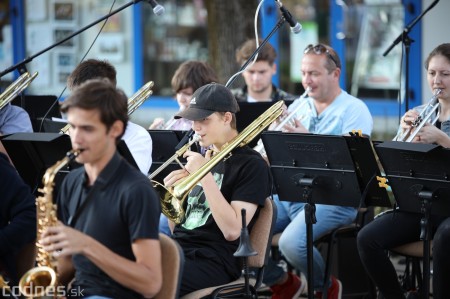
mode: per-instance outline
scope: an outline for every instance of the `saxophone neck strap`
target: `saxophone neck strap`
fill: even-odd
[[[75,194],[80,194],[77,199],[70,202],[73,203],[70,207],[70,216],[68,220],[68,225],[75,228],[75,224],[84,209],[85,209],[87,205],[92,199],[96,189],[98,189],[98,184],[94,184],[92,187],[88,188],[83,188],[83,184],[79,184],[78,188],[79,190],[80,191]]]

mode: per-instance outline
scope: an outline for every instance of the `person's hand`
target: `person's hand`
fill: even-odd
[[[287,105],[283,104],[282,109],[282,114],[273,122],[272,122],[268,128],[269,131],[275,130],[284,119],[289,116]]]
[[[79,231],[68,226],[63,225],[59,220],[56,226],[52,226],[46,229],[42,235],[40,242],[44,250],[52,254],[57,257],[69,256],[75,254],[79,254],[83,252],[83,249],[88,247],[90,242],[92,239],[91,237]]]
[[[155,118],[153,122],[149,127],[149,129],[160,129],[164,127],[164,119],[162,118]]]
[[[294,123],[292,125],[288,124],[284,125],[282,129],[283,132],[294,133],[309,133],[309,132],[303,125],[300,120],[294,119]]]
[[[179,180],[180,180],[189,175],[189,173],[185,168],[173,171],[166,176],[163,181],[164,181],[164,186],[168,187],[175,186]]]
[[[431,144],[435,143],[440,144],[440,142],[441,138],[446,136],[446,134],[442,131],[433,125],[429,124],[431,123],[426,123],[420,130],[416,135],[412,142],[421,143]]]
[[[187,162],[185,166],[186,170],[190,173],[192,173],[196,171],[202,166],[209,160],[211,156],[213,151],[210,149],[208,150],[207,150],[204,157],[199,153],[192,151],[189,150],[184,153],[183,157],[186,158]]]
[[[407,111],[401,119],[400,125],[403,130],[404,131],[413,129],[412,128],[412,124],[416,122],[418,118],[419,114],[418,111],[412,109],[408,111]]]

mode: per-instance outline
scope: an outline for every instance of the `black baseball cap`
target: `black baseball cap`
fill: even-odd
[[[211,83],[198,88],[194,93],[188,107],[184,110],[174,116],[175,119],[183,118],[194,121],[203,119],[216,112],[228,112],[237,113],[239,110],[239,106],[235,98],[229,89],[221,84]]]

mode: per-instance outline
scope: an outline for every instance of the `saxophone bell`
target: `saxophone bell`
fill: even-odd
[[[21,279],[19,283],[19,289],[22,294],[28,298],[38,298],[46,296],[49,292],[49,288],[56,287],[57,283],[57,277],[56,272],[53,268],[46,266],[42,266],[38,267],[35,267],[28,271]]]

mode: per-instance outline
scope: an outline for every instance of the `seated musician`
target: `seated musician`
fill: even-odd
[[[172,77],[171,84],[179,107],[179,111],[182,111],[187,108],[194,92],[196,90],[202,86],[214,82],[218,82],[217,76],[214,70],[207,63],[199,61],[186,61],[179,66]],[[175,119],[173,118],[166,123],[164,123],[164,118],[156,118],[150,126],[149,129],[191,130],[192,121],[182,118]]]
[[[260,50],[255,62],[249,65],[242,74],[245,84],[243,87],[230,90],[239,102],[276,102],[280,100],[295,100],[295,96],[290,94],[283,90],[277,87],[272,82],[272,78],[277,74],[277,66],[276,61],[277,53],[271,44],[267,43]],[[236,51],[236,61],[240,66],[244,65],[256,50],[256,39],[251,39],[244,42]],[[259,44],[263,41],[260,39]]]
[[[247,146],[233,148],[227,157],[213,166],[212,171],[205,175],[190,192],[184,204],[186,211],[186,221],[173,227],[173,237],[181,246],[185,255],[185,261],[180,293],[184,295],[199,289],[226,283],[237,279],[241,274],[240,260],[232,256],[238,247],[242,222],[241,217],[241,209],[246,209],[248,227],[250,231],[266,198],[270,195],[271,187],[270,171],[267,164],[258,153]],[[196,152],[188,151],[183,155],[188,159],[185,168],[171,172],[164,180],[165,186],[173,186],[189,175],[194,173],[211,158],[212,152],[220,151],[225,144],[237,136],[235,113],[239,111],[239,106],[230,91],[223,85],[213,83],[204,86],[195,91],[188,108],[175,115],[193,121],[192,128],[201,138],[200,143],[202,147],[213,146],[204,157]]]
[[[152,162],[152,140],[150,134],[142,127],[130,121],[128,121],[125,132],[122,137],[141,172],[147,175],[150,169]],[[89,59],[80,63],[73,71],[67,79],[67,84],[69,89],[72,90],[87,80],[99,78],[107,78],[115,87],[117,83],[116,71],[113,65],[106,61],[94,59]]]
[[[176,100],[179,106],[179,111],[182,111],[187,108],[195,90],[206,84],[219,81],[214,71],[207,63],[199,61],[186,61],[178,67],[173,76],[171,82],[172,88],[176,95]],[[166,123],[164,123],[164,119],[160,118],[156,118],[150,126],[149,129],[185,130],[190,130],[192,126],[192,121],[184,118],[179,118],[177,119],[173,118]],[[161,214],[159,228],[160,228],[160,232],[170,236],[171,234],[167,217],[163,214]]]
[[[397,211],[382,215],[364,227],[358,234],[357,241],[359,253],[364,266],[370,276],[377,286],[380,293],[386,298],[405,298],[404,292],[398,280],[397,274],[385,250],[419,240],[421,228],[420,226],[421,214],[402,211]],[[438,144],[446,148],[450,147],[450,42],[438,46],[429,54],[425,62],[428,84],[433,93],[438,89],[442,89],[438,96],[440,114],[435,124],[426,124],[420,129],[412,141],[418,143]],[[450,280],[450,218],[431,214],[433,241],[433,298],[450,298],[450,290],[447,285]],[[409,131],[412,135],[415,131],[412,125],[424,107],[424,104],[406,112],[402,118],[399,128],[400,134]],[[432,118],[437,117],[434,112]]]
[[[285,132],[307,133],[336,135],[348,135],[353,129],[360,129],[364,135],[370,136],[373,124],[371,115],[366,105],[360,100],[350,95],[339,87],[339,80],[341,73],[341,63],[337,54],[331,47],[322,44],[306,46],[301,64],[302,82],[304,88],[309,90],[309,97],[300,100],[306,101],[305,109],[300,109],[294,117],[294,123],[286,125],[281,129]],[[282,233],[279,242],[279,249],[290,264],[303,273],[307,274],[307,242],[304,203],[298,202],[289,202],[290,198],[282,198],[281,201],[274,197],[278,210],[277,220],[274,233]],[[313,226],[313,242],[335,229],[353,222],[357,214],[357,208],[351,207],[317,204],[315,213],[317,221]],[[299,277],[291,273],[287,273],[280,267],[271,262],[264,273],[264,283],[270,287],[273,293],[272,298],[294,298],[303,292],[306,282],[302,282]],[[333,275],[328,285],[324,286],[325,263],[318,249],[313,247],[313,270],[314,277],[306,279],[312,279],[316,296],[321,297],[323,288],[328,287],[327,293],[329,298],[341,298],[342,288],[341,282]],[[289,114],[293,108],[291,104],[288,109]]]
[[[70,126],[70,136],[73,149],[82,151],[76,159],[83,166],[72,171],[65,177],[58,193],[58,209],[61,221],[58,225],[46,228],[41,240],[45,250],[58,258],[57,270],[61,284],[67,284],[75,276],[70,294],[78,293],[78,297],[102,296],[94,298],[151,298],[161,289],[162,279],[161,253],[158,232],[158,222],[160,211],[159,200],[146,176],[133,167],[117,153],[116,144],[124,133],[128,120],[126,96],[106,79],[96,79],[87,81],[74,90],[62,104],[61,109],[67,116]]]

